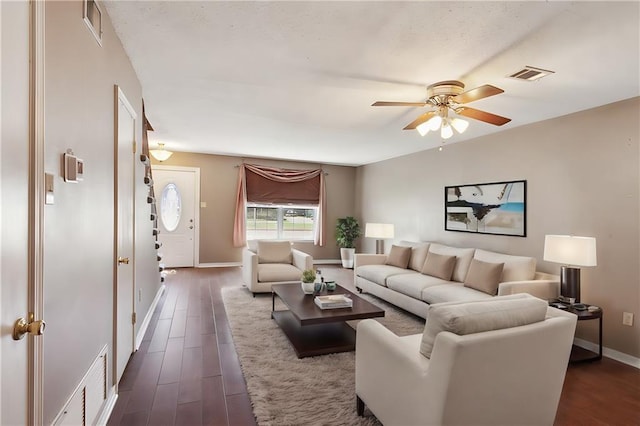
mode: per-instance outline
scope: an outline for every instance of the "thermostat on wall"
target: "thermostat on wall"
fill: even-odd
[[[64,155],[63,153],[64,175],[64,182],[76,183],[83,180],[84,164],[83,160],[76,157],[71,149],[68,149]]]

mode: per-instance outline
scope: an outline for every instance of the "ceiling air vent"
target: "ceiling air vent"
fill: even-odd
[[[554,71],[546,70],[529,66],[526,67],[508,76],[511,78],[527,81],[534,81],[546,76],[554,73]]]

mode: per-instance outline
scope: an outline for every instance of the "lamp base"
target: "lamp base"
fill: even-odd
[[[382,239],[377,239],[376,242],[376,254],[384,254],[384,240]]]
[[[562,297],[567,298],[574,299],[576,303],[580,302],[580,268],[571,267],[567,266],[561,266],[561,274],[560,281],[561,287],[560,292]]]

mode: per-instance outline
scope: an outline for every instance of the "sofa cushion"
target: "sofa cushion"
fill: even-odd
[[[407,268],[411,254],[411,247],[405,247],[394,245],[392,245],[390,252],[387,257],[386,264],[389,265],[394,266],[405,269]]]
[[[452,255],[457,257],[456,265],[454,268],[453,274],[451,280],[459,282],[463,282],[465,278],[472,258],[473,258],[475,250],[474,248],[457,248],[434,243],[430,243],[429,252],[445,255]]]
[[[456,256],[443,255],[431,252],[428,252],[425,262],[422,268],[421,273],[442,279],[450,282],[452,276],[453,270],[456,264]]]
[[[425,357],[430,358],[436,337],[441,331],[447,331],[460,335],[464,335],[508,328],[521,326],[545,320],[548,305],[545,301],[526,294],[512,296],[499,296],[486,301],[456,304],[436,304],[429,307],[421,344],[420,351]]]
[[[265,263],[261,264],[258,264],[257,275],[258,282],[272,282],[295,281],[301,281],[302,271],[291,264],[275,263]]]
[[[474,258],[471,263],[466,277],[464,282],[464,286],[479,290],[491,295],[496,295],[503,270],[504,264],[502,263],[496,263],[484,262]]]
[[[387,287],[398,292],[414,298],[421,301],[421,295],[423,290],[428,287],[450,283],[449,282],[436,277],[419,273],[413,273],[411,274],[407,274],[395,275],[388,277],[386,281]]]
[[[408,267],[418,272],[422,272],[421,271],[427,256],[429,247],[429,243],[422,243],[411,248],[411,254]]]
[[[500,282],[517,281],[531,280],[535,278],[536,266],[536,259],[532,257],[520,256],[516,256],[493,252],[480,249],[477,249],[473,257],[484,262],[499,263],[504,263],[504,266]]]
[[[258,256],[258,263],[285,263],[292,264],[291,242],[287,241],[258,241],[258,248],[257,252]]]
[[[401,274],[414,274],[417,272],[389,265],[365,265],[356,268],[356,274],[360,277],[385,287],[387,286],[386,281],[388,277]]]
[[[448,284],[430,287],[425,288],[422,293],[421,299],[430,304],[448,302],[462,302],[489,299],[493,297],[493,296],[477,290],[465,286],[461,283],[453,282]]]

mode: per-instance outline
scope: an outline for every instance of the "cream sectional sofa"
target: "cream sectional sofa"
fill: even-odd
[[[397,246],[393,246],[389,255],[381,254],[356,254],[354,260],[355,285],[358,291],[372,294],[421,317],[426,318],[428,305],[435,303],[472,301],[492,298],[497,295],[507,295],[519,293],[527,293],[545,300],[550,300],[558,297],[560,289],[558,276],[536,271],[536,259],[531,257],[508,255],[475,248],[461,248],[426,242],[417,243],[409,242],[400,242]],[[436,276],[439,272],[433,272],[434,259],[453,267],[448,280],[445,272],[444,278]],[[405,256],[398,267],[398,254],[401,250]],[[483,281],[493,281],[495,285],[487,287]],[[494,275],[484,280],[487,270],[491,270],[487,276]]]

